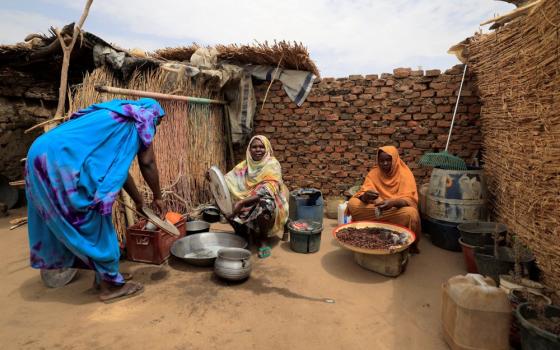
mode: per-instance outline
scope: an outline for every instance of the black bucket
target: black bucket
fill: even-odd
[[[514,270],[515,260],[513,249],[502,246],[498,247],[497,252],[497,257],[494,256],[494,246],[485,246],[483,247],[476,247],[474,253],[476,265],[479,273],[483,275],[491,277],[495,281],[498,286],[499,282],[499,275],[504,274],[508,274],[509,272]],[[525,275],[530,275],[532,270],[532,266],[535,258],[528,252],[527,252],[520,257],[520,262]]]
[[[447,250],[458,252],[462,250],[459,242],[460,234],[457,228],[458,223],[451,223],[427,217],[422,217],[422,228],[424,232],[428,233],[433,244],[438,247]]]
[[[515,313],[515,315],[521,327],[521,344],[523,350],[537,350],[560,349],[560,335],[552,333],[538,327],[529,321],[537,317],[537,310],[534,309],[530,303],[524,303],[519,305]],[[557,317],[555,318],[560,318],[560,307],[548,305],[544,307],[544,315],[548,318]]]
[[[494,241],[493,234],[496,233],[501,237],[505,236],[507,232],[507,226],[503,224],[499,223],[491,222],[481,222],[469,223],[463,223],[458,225],[458,229],[461,235],[462,241],[467,244],[475,246],[480,246],[493,245]]]

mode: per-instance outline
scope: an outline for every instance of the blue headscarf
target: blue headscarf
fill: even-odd
[[[83,263],[99,272],[102,278],[121,284],[123,279],[118,272],[119,248],[116,234],[112,225],[111,214],[114,201],[127,178],[129,168],[139,150],[150,146],[154,139],[157,122],[166,114],[156,100],[144,98],[136,101],[124,100],[115,100],[90,106],[73,114],[70,120],[38,138],[32,145],[28,153],[26,171],[26,190],[28,201],[29,239],[31,250],[31,266],[37,268],[56,268],[76,266],[76,256]]]

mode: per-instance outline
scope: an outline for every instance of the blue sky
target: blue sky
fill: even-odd
[[[95,0],[85,25],[86,30],[122,47],[149,50],[160,48],[188,45],[194,42],[205,45],[281,40],[299,41],[306,45],[324,77],[390,72],[397,67],[432,69],[446,69],[459,62],[446,52],[449,47],[480,30],[479,22],[513,10],[514,6],[500,1],[484,0],[264,0],[257,1],[232,0],[128,0]],[[34,32],[46,33],[50,25],[59,27],[79,19],[85,0],[0,0],[0,44],[9,44],[21,41],[28,34]]]

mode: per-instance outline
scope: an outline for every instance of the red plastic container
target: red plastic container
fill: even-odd
[[[146,223],[144,219],[127,229],[126,238],[127,259],[134,261],[155,264],[161,264],[169,258],[171,245],[177,240],[185,236],[186,229],[185,224],[185,219],[174,225],[178,228],[180,235],[176,237],[160,230],[154,231],[148,231],[143,229]]]
[[[461,238],[459,238],[459,243],[461,246],[467,271],[469,273],[478,273],[478,271],[475,260],[474,255],[474,248],[477,246],[470,245],[463,242]]]

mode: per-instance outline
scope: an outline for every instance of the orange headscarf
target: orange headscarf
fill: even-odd
[[[411,171],[405,163],[400,158],[397,148],[393,146],[385,146],[379,148],[377,156],[377,164],[379,164],[379,152],[382,151],[392,156],[391,172],[387,175],[376,165],[368,174],[362,186],[355,196],[358,197],[368,190],[372,190],[378,192],[381,200],[394,199],[404,199],[410,206],[417,207],[418,203],[418,194],[415,179]]]

